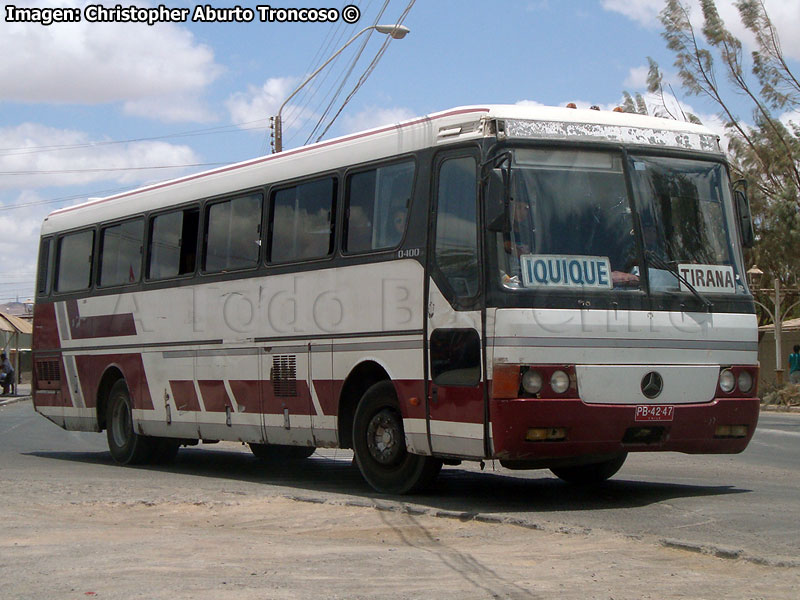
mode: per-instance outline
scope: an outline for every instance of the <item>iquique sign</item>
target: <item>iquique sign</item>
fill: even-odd
[[[542,255],[529,255],[520,256],[523,283],[525,287],[580,288],[595,288],[612,289],[610,262],[607,257],[586,256]]]

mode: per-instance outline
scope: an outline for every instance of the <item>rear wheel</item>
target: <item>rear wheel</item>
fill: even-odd
[[[107,412],[107,438],[110,451],[114,461],[120,464],[140,464],[148,462],[153,456],[157,444],[155,439],[139,435],[134,431],[132,415],[132,406],[128,388],[124,380],[119,380],[112,386],[109,396]]]
[[[374,385],[367,390],[356,408],[353,425],[353,444],[355,461],[365,480],[377,491],[387,493],[402,494],[425,488],[433,482],[442,467],[442,461],[432,457],[411,454],[407,452],[402,419],[393,385],[389,380]]]
[[[277,460],[298,460],[308,458],[315,452],[316,448],[312,446],[301,446],[249,443],[250,450],[257,459],[266,461]]]
[[[627,452],[605,461],[570,467],[557,467],[551,468],[551,472],[561,479],[567,482],[577,484],[586,484],[599,483],[608,479],[618,472],[624,463],[627,457]]]

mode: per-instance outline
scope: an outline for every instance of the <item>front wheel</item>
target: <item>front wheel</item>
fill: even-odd
[[[353,426],[353,445],[355,461],[365,480],[376,490],[384,493],[403,494],[422,489],[432,483],[442,467],[442,461],[431,457],[411,454],[407,451],[402,420],[393,384],[389,380],[375,384],[369,388],[360,401],[355,412]]]
[[[128,388],[124,380],[119,380],[112,386],[109,396],[107,415],[107,437],[109,449],[115,462],[125,465],[147,463],[153,455],[155,448],[154,438],[139,435],[134,431],[132,415],[132,406]]]
[[[627,457],[627,453],[622,454],[609,460],[600,462],[568,467],[555,467],[550,469],[552,473],[561,479],[569,483],[578,484],[593,484],[605,481],[617,473],[624,463]]]

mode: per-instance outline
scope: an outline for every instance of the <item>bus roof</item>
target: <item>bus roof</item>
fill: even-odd
[[[165,181],[53,211],[44,221],[42,235],[124,217],[191,201],[259,187],[277,181],[284,181],[361,163],[461,141],[495,135],[499,138],[548,139],[613,142],[636,145],[681,148],[720,154],[718,136],[703,126],[686,122],[621,112],[524,105],[484,105],[459,107],[297,148]]]

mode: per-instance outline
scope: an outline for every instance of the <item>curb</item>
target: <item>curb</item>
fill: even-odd
[[[789,406],[772,404],[760,404],[760,410],[767,412],[800,413],[800,406],[792,405]]]
[[[0,407],[9,405],[28,400],[32,400],[32,396],[28,395],[24,396],[0,397]]]
[[[499,525],[510,525],[543,532],[586,536],[594,532],[591,528],[567,527],[550,523],[544,524],[523,518],[479,513],[451,511],[392,501],[365,498],[345,499],[329,499],[291,494],[281,494],[280,497],[293,501],[310,503],[363,508],[396,513],[458,520],[463,522],[470,521]],[[676,539],[659,538],[657,544],[666,548],[706,555],[729,560],[739,560],[763,566],[782,568],[800,568],[800,561],[780,557],[770,558],[748,554],[744,550],[711,545],[700,544]],[[643,541],[640,536],[627,536],[637,541]]]
[[[701,544],[679,540],[663,538],[658,541],[660,545],[667,548],[712,556],[724,559],[742,560],[748,562],[760,565],[772,567],[793,568],[800,567],[800,561],[791,559],[771,558],[749,555],[742,549],[729,548],[718,546]]]

